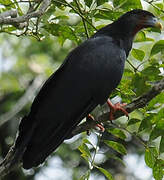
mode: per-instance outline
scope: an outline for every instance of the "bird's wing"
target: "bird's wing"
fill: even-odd
[[[36,166],[43,162],[47,156],[57,148],[69,135],[76,125],[91,111],[95,108],[97,104],[92,101],[92,98],[87,91],[87,85],[85,81],[86,77],[82,78],[84,74],[78,72],[72,63],[76,60],[75,64],[80,61],[81,55],[73,51],[66,59],[59,69],[53,74],[51,76],[45,83],[36,97],[31,107],[31,111],[27,117],[23,118],[20,124],[19,129],[19,135],[16,140],[15,147],[19,149],[22,144],[25,146],[25,141],[26,143],[25,152],[23,158],[23,163],[25,168],[31,168],[32,166]],[[81,49],[80,47],[77,48]],[[26,135],[29,134],[29,136]]]
[[[58,71],[51,76],[41,89],[39,93],[35,99],[32,106],[31,111],[27,118],[21,122],[19,130],[20,130],[18,138],[16,143],[17,147],[27,138],[28,138],[25,152],[23,156],[23,164],[24,168],[31,168],[32,166],[36,166],[43,162],[48,155],[52,152],[68,137],[71,132],[82,119],[98,105],[98,102],[95,102],[93,96],[91,89],[99,85],[104,84],[102,75],[102,79],[97,79],[98,77],[96,68],[101,65],[106,66],[102,61],[106,62],[110,55],[108,47],[106,51],[104,51],[104,45],[105,41],[112,42],[108,39],[107,41],[105,38],[100,39],[96,38],[87,41],[78,47],[70,53],[65,62]],[[31,131],[32,128],[33,130],[31,137],[25,137],[27,132]],[[98,67],[98,71],[102,72],[101,67]],[[114,87],[111,84],[111,89],[107,88],[110,90]],[[92,75],[92,69],[94,70]],[[95,80],[95,74],[97,78]],[[115,60],[118,59],[114,57]],[[94,76],[94,80],[92,79]],[[110,81],[109,86],[110,88]]]
[[[21,120],[19,127],[19,135],[16,140],[15,144],[15,148],[20,147],[23,141],[25,141],[27,135],[29,133],[28,137],[29,137],[30,140],[30,134],[32,134],[34,130],[36,125],[37,125],[37,121],[36,121],[33,119],[35,112],[39,107],[41,103],[41,100],[47,97],[47,93],[49,88],[54,84],[52,83],[56,81],[55,80],[60,72],[62,72],[62,68],[63,70],[65,65],[66,66],[67,59],[65,59],[65,60],[59,68],[48,78],[41,88],[38,94],[35,98],[32,104],[31,111],[29,115],[28,116],[24,116]],[[30,128],[30,133],[29,131]]]

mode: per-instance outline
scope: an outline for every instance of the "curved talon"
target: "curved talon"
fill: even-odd
[[[119,103],[119,102],[113,105],[109,99],[108,98],[107,103],[110,108],[110,110],[109,117],[110,121],[114,120],[114,115],[113,115],[117,110],[118,112],[118,110],[123,112],[128,118],[129,120],[129,116],[128,113],[124,108],[124,106],[128,105],[125,103],[121,103],[123,104]]]

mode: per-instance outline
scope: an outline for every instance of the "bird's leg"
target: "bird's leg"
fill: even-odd
[[[86,118],[87,121],[95,121],[95,118],[90,114],[88,114],[88,116]],[[100,124],[96,124],[96,128],[97,126],[103,133],[105,130],[105,128]],[[87,135],[90,135],[90,131],[88,129],[87,131]]]
[[[124,109],[124,106],[126,106],[126,103],[121,103],[123,104],[120,103],[112,104],[110,100],[108,98],[107,103],[110,108],[109,118],[111,121],[114,120],[114,115],[113,115],[116,111],[120,110],[118,111],[121,111],[129,118],[128,112]]]

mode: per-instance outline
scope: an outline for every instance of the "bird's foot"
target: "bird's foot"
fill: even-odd
[[[103,123],[99,124],[96,124],[96,127],[98,127],[102,133],[103,131],[104,133],[105,129],[102,124]],[[87,121],[95,121],[95,118],[90,114],[88,114],[88,116],[86,118]],[[90,135],[90,131],[88,129],[87,131],[87,135]]]
[[[109,117],[110,121],[114,120],[114,113],[117,111],[122,111],[129,119],[129,114],[128,113],[124,108],[124,106],[128,105],[126,103],[122,103],[122,104],[118,102],[119,103],[114,104],[113,105],[109,99],[108,98],[107,103],[110,109]]]

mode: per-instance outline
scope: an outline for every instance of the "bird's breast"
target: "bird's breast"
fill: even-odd
[[[95,98],[102,104],[110,94],[117,86],[121,80],[124,69],[125,59],[126,61],[126,56],[125,52],[119,49],[117,52],[117,53],[112,50],[111,54],[110,51],[105,53],[101,56],[98,57],[99,62],[95,62],[95,64],[93,64],[92,78],[94,83],[93,89]]]

